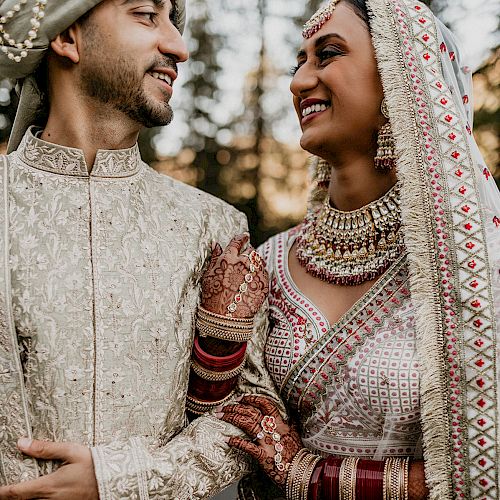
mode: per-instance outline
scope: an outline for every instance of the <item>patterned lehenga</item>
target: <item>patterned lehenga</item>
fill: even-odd
[[[297,290],[287,268],[288,254],[300,228],[278,235],[261,247],[272,277],[270,304],[272,325],[265,346],[266,364],[289,411],[300,422],[303,445],[318,454],[379,459],[391,456],[422,457],[431,500],[474,499],[499,499],[500,487],[498,464],[500,460],[499,417],[500,351],[500,195],[473,137],[472,81],[470,68],[463,62],[455,39],[424,4],[415,0],[367,0],[370,30],[395,142],[397,180],[401,183],[400,202],[405,254],[391,265],[366,294],[335,324],[330,326],[320,310]],[[315,209],[311,204],[322,203],[329,192],[317,188],[322,183],[319,158],[312,161],[313,191],[309,213]],[[240,485],[241,498],[280,498],[280,493],[262,492],[257,478]]]
[[[361,299],[334,324],[330,325],[322,313],[295,285],[288,269],[288,253],[294,241],[294,230],[277,235],[261,248],[271,276],[270,309],[271,324],[265,352],[267,366],[290,412],[299,418],[303,443],[314,452],[323,455],[355,455],[368,458],[392,456],[421,456],[420,443],[419,383],[415,344],[414,308],[410,297],[406,259],[404,255],[387,270]]]

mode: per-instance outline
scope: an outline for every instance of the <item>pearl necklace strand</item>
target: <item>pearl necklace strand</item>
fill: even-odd
[[[28,0],[18,0],[20,1],[16,4],[0,18],[0,49],[2,53],[6,54],[9,59],[15,62],[19,62],[28,55],[27,49],[33,48],[33,41],[38,37],[38,33],[41,21],[45,15],[44,11],[48,0],[37,0],[34,7],[32,8],[33,16],[30,20],[31,29],[28,33],[28,37],[22,42],[17,42],[5,31],[4,26],[18,13],[19,13]],[[9,46],[14,47],[22,52],[17,55],[11,51]]]

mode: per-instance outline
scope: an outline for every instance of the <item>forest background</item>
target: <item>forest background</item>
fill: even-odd
[[[176,115],[170,126],[143,131],[140,138],[140,147],[144,160],[156,169],[226,200],[247,215],[254,244],[259,244],[272,235],[297,223],[304,216],[308,191],[307,154],[299,148],[300,129],[291,103],[289,68],[294,64],[296,51],[301,41],[300,33],[303,22],[318,8],[320,0],[188,0],[189,23],[185,35],[190,53],[190,61],[180,66],[180,77],[176,83],[172,103]],[[487,163],[500,184],[500,47],[498,28],[500,3],[495,0],[431,0],[426,2],[457,35],[466,50],[467,63],[474,72],[475,123],[474,132]],[[13,82],[0,79],[0,151],[5,148],[17,103]]]

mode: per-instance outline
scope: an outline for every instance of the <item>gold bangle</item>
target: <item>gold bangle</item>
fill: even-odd
[[[392,463],[393,459],[394,458],[390,457],[385,460],[384,466],[383,477],[383,500],[390,500],[390,480],[389,480],[391,468],[392,468]]]
[[[249,331],[229,331],[218,329],[220,328],[206,326],[197,322],[197,328],[200,336],[203,337],[209,336],[215,338],[232,342],[247,342],[252,338],[253,334],[253,330]]]
[[[383,500],[408,500],[408,475],[409,458],[400,459],[402,458],[389,457],[391,458],[386,459],[384,466],[383,485]]]
[[[308,500],[308,496],[310,481],[317,464],[321,460],[320,456],[315,455],[311,462],[306,469],[301,482],[302,484],[302,495],[301,500]]]
[[[359,461],[359,457],[348,457],[343,460],[341,466],[339,476],[339,500],[355,500],[356,496],[356,477],[357,465]]]
[[[229,324],[236,323],[253,324],[253,318],[240,318],[230,317],[223,315],[221,315],[205,309],[201,306],[198,306],[198,315],[216,319],[220,322],[229,323]]]
[[[291,500],[293,496],[293,490],[295,482],[294,480],[295,478],[297,468],[301,461],[303,457],[308,453],[307,449],[303,448],[299,450],[291,462],[289,471],[287,475],[286,484],[286,499]]]
[[[307,500],[308,491],[310,478],[318,461],[322,458],[312,453],[303,447],[292,460],[286,482],[286,496],[288,500]]]
[[[308,451],[303,456],[300,462],[297,466],[296,473],[294,476],[294,483],[292,486],[292,500],[301,500],[302,496],[302,491],[303,487],[302,480],[307,466],[311,461],[313,457]]]
[[[231,379],[239,375],[243,369],[245,364],[245,358],[240,365],[232,369],[227,371],[223,371],[219,372],[210,370],[203,367],[194,360],[192,360],[191,365],[193,372],[201,378],[208,381],[215,382],[219,382]]]
[[[197,327],[202,327],[215,328],[219,330],[231,332],[234,331],[249,332],[253,332],[253,327],[248,327],[244,325],[226,325],[209,322],[202,318],[197,318],[196,323]]]
[[[402,483],[401,479],[402,463],[402,459],[398,458],[394,458],[393,467],[392,472],[390,477],[391,481],[391,499],[396,500],[404,500],[401,496],[401,491]]]
[[[193,413],[201,415],[207,412],[220,405],[225,403],[231,399],[235,393],[233,389],[229,394],[222,399],[217,401],[202,401],[195,398],[188,394],[186,398],[186,408]]]
[[[407,457],[403,459],[402,468],[402,481],[401,479],[402,487],[401,496],[402,500],[408,500],[409,494],[409,467],[410,461],[409,457]]]
[[[209,326],[216,326],[221,328],[230,329],[253,329],[253,320],[244,323],[238,322],[233,322],[229,320],[227,321],[217,319],[210,317],[202,315],[200,312],[197,316],[197,321],[203,322]]]

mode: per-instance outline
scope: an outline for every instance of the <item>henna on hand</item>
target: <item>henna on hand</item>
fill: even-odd
[[[239,291],[240,286],[245,282],[245,277],[250,271],[250,262],[249,255],[255,250],[249,244],[249,235],[247,233],[234,237],[224,251],[217,242],[214,247],[209,265],[202,278],[202,294],[201,303],[202,307],[217,314],[226,315],[228,306],[232,303],[235,296]],[[259,310],[267,296],[269,289],[268,273],[263,265],[256,269],[251,282],[247,282],[247,290],[241,294],[242,300],[238,304],[233,316],[239,318],[249,318],[254,316]]]
[[[424,463],[421,459],[420,461],[412,461],[410,464],[409,477],[409,481],[408,485],[409,489],[408,494],[408,500],[426,500],[429,495],[429,491],[426,485],[424,467]]]
[[[241,429],[248,435],[253,438],[253,442],[237,437],[232,437],[229,442],[230,446],[237,448],[247,453],[257,460],[263,470],[279,487],[284,488],[286,483],[287,470],[279,471],[274,460],[276,453],[274,440],[264,434],[262,438],[258,438],[257,434],[262,434],[263,429],[261,425],[264,416],[273,416],[277,424],[276,432],[280,434],[280,442],[283,447],[282,453],[282,460],[284,464],[290,464],[297,453],[303,446],[296,426],[288,424],[281,416],[275,404],[267,398],[260,396],[244,396],[239,404],[224,407],[218,415],[220,419],[233,424]]]

